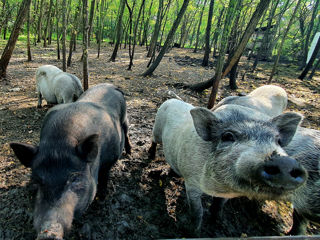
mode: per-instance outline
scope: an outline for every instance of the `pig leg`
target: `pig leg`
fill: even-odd
[[[123,131],[124,129],[125,145],[125,150],[127,155],[130,155],[131,153],[131,147],[130,140],[128,134],[128,123],[127,118],[122,125]]]
[[[210,209],[211,217],[212,221],[216,221],[218,217],[221,217],[224,205],[227,201],[228,200],[224,198],[214,197],[213,196],[213,201],[211,207],[210,205]]]
[[[103,165],[102,165],[99,171],[98,180],[97,192],[97,196],[100,201],[102,201],[106,198],[107,194],[107,182],[109,177],[109,173],[112,166],[112,164],[105,164]]]
[[[190,185],[186,182],[185,181],[186,192],[190,211],[192,226],[195,226],[195,231],[196,235],[200,235],[201,226],[203,214],[203,209],[201,201],[201,197],[202,193],[200,189],[191,185]]]
[[[152,141],[151,147],[150,147],[148,151],[149,159],[153,159],[151,160],[155,159],[157,144],[156,142]]]
[[[42,95],[40,91],[38,91],[38,103],[37,107],[40,108],[41,108],[42,100]]]
[[[306,229],[309,221],[303,216],[296,211],[296,209],[294,209],[293,214],[293,224],[291,230],[286,234],[289,235],[305,235],[306,233]]]

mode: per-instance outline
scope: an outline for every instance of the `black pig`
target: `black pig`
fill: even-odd
[[[126,105],[123,93],[111,84],[100,84],[88,90],[74,103],[59,105],[51,109],[46,115],[41,130],[39,146],[21,143],[10,143],[11,147],[22,164],[32,169],[32,177],[38,186],[34,214],[34,226],[38,233],[38,239],[62,239],[65,232],[71,228],[73,217],[82,214],[93,200],[97,192],[98,196],[103,199],[106,195],[107,178],[109,170],[121,155],[125,146],[126,154],[130,154],[130,145],[128,137],[128,125],[126,113]]]

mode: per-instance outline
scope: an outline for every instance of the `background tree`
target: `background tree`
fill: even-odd
[[[31,0],[23,0],[20,5],[19,11],[9,39],[0,59],[0,78],[5,78],[6,76],[6,71],[14,49],[21,29],[23,24],[29,8],[30,8]]]
[[[210,50],[211,49],[210,42],[210,35],[212,22],[213,12],[214,4],[214,0],[210,0],[209,11],[207,25],[205,37],[205,50],[204,57],[202,62],[202,66],[208,66]]]
[[[87,90],[88,88],[88,80],[89,76],[88,67],[88,36],[89,32],[88,19],[88,0],[83,0],[83,23],[83,86],[84,90]]]

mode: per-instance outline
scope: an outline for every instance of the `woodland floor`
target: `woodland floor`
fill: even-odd
[[[65,239],[145,239],[194,237],[185,224],[187,205],[185,192],[182,179],[175,175],[166,163],[162,150],[158,151],[156,159],[152,161],[148,159],[147,151],[150,145],[150,138],[155,115],[158,108],[162,102],[170,97],[168,90],[175,92],[185,101],[197,106],[206,106],[210,92],[206,91],[200,94],[184,89],[177,89],[171,86],[178,82],[193,83],[205,80],[214,75],[214,69],[201,67],[202,52],[194,53],[189,49],[172,49],[164,58],[152,77],[145,78],[140,76],[145,69],[148,62],[145,48],[137,47],[135,55],[133,71],[126,71],[129,62],[127,49],[120,49],[116,62],[109,62],[113,47],[104,45],[99,59],[96,58],[96,49],[90,49],[89,67],[90,71],[89,82],[90,86],[105,82],[112,83],[124,91],[127,102],[130,125],[129,134],[133,148],[132,155],[122,159],[113,167],[109,183],[109,193],[106,200],[101,204],[94,202],[83,216],[74,220],[72,230]],[[61,68],[61,62],[56,59],[56,51],[54,47],[45,48],[32,46],[33,62],[27,62],[25,47],[19,43],[15,50],[7,71],[7,80],[0,83],[0,239],[34,239],[36,234],[32,224],[32,219],[34,194],[29,183],[30,173],[14,156],[8,142],[17,141],[38,144],[42,119],[50,106],[45,105],[42,109],[36,108],[37,100],[34,75],[37,68],[45,64],[52,64]],[[205,211],[202,237],[230,237],[284,235],[290,228],[292,223],[291,216],[292,209],[290,203],[270,201],[258,202],[240,198],[228,201],[222,214],[215,223],[211,222],[209,210]],[[320,129],[320,72],[317,72],[313,80],[300,81],[296,78],[301,71],[296,65],[283,64],[273,82],[285,88],[289,96],[289,109],[305,115],[303,126]],[[266,84],[272,65],[268,63],[260,63],[255,73],[248,72],[253,63],[244,58],[240,63],[238,84],[240,89],[232,92],[227,86],[229,81],[225,78],[220,85],[218,100],[230,95],[249,92],[258,87]],[[74,74],[81,79],[82,65],[80,61],[81,52],[80,45],[73,57],[73,64],[67,71]],[[320,234],[320,228],[311,224],[308,229],[308,234]],[[210,197],[204,196],[203,202],[206,210],[212,204]],[[1,52],[5,43],[0,41]]]

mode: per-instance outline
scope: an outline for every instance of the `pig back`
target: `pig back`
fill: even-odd
[[[59,151],[63,149],[72,152],[77,144],[83,139],[93,134],[99,134],[99,144],[100,153],[98,157],[98,161],[103,162],[115,162],[121,155],[124,143],[123,133],[121,131],[119,121],[109,114],[100,106],[98,104],[85,102],[76,102],[71,104],[63,104],[63,107],[58,106],[53,108],[46,114],[40,134],[40,143],[39,145],[40,149],[55,149]]]
[[[122,123],[127,120],[126,119],[126,105],[123,93],[117,88],[114,85],[105,83],[103,84],[99,84],[95,86],[90,88],[83,93],[77,101],[80,102],[90,102],[98,104],[106,111],[110,114],[111,114],[116,118],[118,117],[121,123]]]

